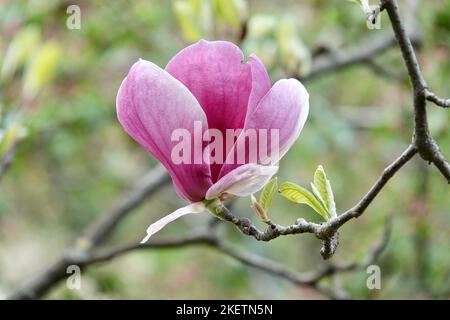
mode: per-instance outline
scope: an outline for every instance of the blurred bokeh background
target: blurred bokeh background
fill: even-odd
[[[239,44],[246,56],[254,52],[264,61],[273,81],[290,76],[306,77],[317,59],[331,51],[357,47],[380,37],[390,36],[392,31],[387,17],[383,13],[380,30],[369,30],[359,5],[343,0],[272,1],[268,0],[84,1],[26,1],[0,0],[0,156],[4,156],[15,141],[19,141],[11,166],[0,182],[0,297],[5,297],[60,256],[66,246],[107,209],[124,190],[157,162],[124,133],[116,120],[115,99],[118,88],[131,65],[140,57],[164,66],[176,52],[199,39],[226,39]],[[307,187],[318,164],[324,166],[334,189],[338,211],[342,212],[356,203],[371,186],[384,169],[410,143],[412,128],[412,104],[410,88],[398,50],[394,47],[376,56],[374,63],[357,65],[305,81],[311,97],[310,117],[299,140],[281,162],[279,181],[290,180]],[[382,272],[382,290],[367,290],[365,270],[340,275],[335,281],[355,299],[450,298],[450,192],[447,184],[437,171],[416,158],[397,174],[360,219],[348,223],[341,230],[341,244],[333,260],[339,262],[361,261],[381,236],[385,217],[391,214],[394,218],[393,233],[378,263]],[[190,247],[177,249],[138,251],[83,271],[81,290],[68,290],[63,282],[55,286],[45,297],[62,299],[117,298],[138,299],[255,298],[280,299],[325,298],[311,289],[297,286],[248,267],[206,247]],[[450,96],[450,0],[416,1],[401,0],[402,12],[412,32],[420,38],[419,58],[429,85],[442,96]],[[311,235],[283,237],[269,243],[260,243],[242,235],[231,226],[223,224],[222,236],[241,249],[278,261],[298,271],[314,271],[321,265],[320,242]],[[168,184],[120,223],[108,244],[118,244],[141,240],[147,224],[185,204]],[[318,222],[320,218],[309,207],[293,204],[278,196],[269,216],[279,224],[291,224],[299,217]],[[430,107],[430,126],[444,153],[450,157],[449,112]],[[206,215],[186,217],[167,227],[157,236],[180,235],[209,221]],[[74,4],[81,8],[81,29],[69,29],[66,25],[69,5]],[[249,198],[236,201],[234,210],[257,221],[249,206]]]

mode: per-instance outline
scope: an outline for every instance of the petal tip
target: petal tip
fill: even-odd
[[[144,238],[144,239],[140,241],[140,244],[144,244],[148,241],[152,234],[147,234]]]

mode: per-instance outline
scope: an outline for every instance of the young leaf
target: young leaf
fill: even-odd
[[[331,215],[332,219],[333,218],[337,216],[336,210],[336,207],[334,199],[334,195],[332,190],[331,185],[329,180],[327,180],[326,187],[327,188],[328,200],[329,205],[328,210]]]
[[[327,178],[323,168],[320,164],[314,174],[314,184],[317,189],[317,191],[320,195],[319,199],[323,202],[325,207],[329,213],[331,218],[336,216],[336,211],[334,197],[329,180]],[[313,190],[314,192],[314,187]]]
[[[183,1],[178,0],[173,3],[173,8],[177,19],[181,27],[182,32],[184,37],[187,41],[192,42],[196,41],[202,37],[202,32],[198,17],[195,11],[196,3]]]
[[[262,191],[260,195],[259,204],[261,205],[265,212],[268,212],[272,205],[272,201],[277,191],[278,186],[277,182],[277,178],[275,177],[270,180],[265,186]]]
[[[258,215],[262,222],[267,222],[270,220],[267,215],[267,213],[261,205],[260,202],[259,204],[253,194],[251,194],[251,206]]]
[[[241,23],[240,18],[239,9],[238,5],[237,0],[216,0],[212,3],[214,3],[217,15],[222,18],[226,21],[231,24],[231,26],[235,28],[239,28]]]
[[[55,74],[58,63],[61,57],[61,47],[56,41],[48,41],[39,48],[33,58],[28,65],[25,74],[23,90],[26,97],[31,98],[33,97],[48,84]]]
[[[313,192],[313,194],[319,201],[322,205],[327,211],[327,213],[328,213],[328,209],[326,204],[321,194],[314,183],[311,183],[311,188]],[[328,214],[327,214],[327,216],[331,216]]]
[[[328,212],[319,201],[311,192],[304,188],[293,183],[289,182],[284,182],[280,187],[279,191],[284,197],[293,202],[306,204],[312,208],[326,220],[328,220]]]
[[[24,28],[17,32],[10,44],[5,55],[0,73],[0,79],[4,81],[9,79],[15,73],[16,69],[22,66],[26,61],[33,53],[38,45],[40,41],[40,32],[39,28],[33,25],[31,25]]]
[[[15,142],[25,137],[27,133],[26,128],[21,125],[17,123],[13,123],[9,125],[9,126],[2,134],[0,142],[0,157],[5,155],[6,153],[11,147]]]

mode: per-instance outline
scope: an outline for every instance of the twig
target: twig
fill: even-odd
[[[370,65],[375,57],[391,48],[395,46],[396,42],[394,36],[385,36],[380,38],[368,39],[362,44],[352,48],[335,51],[329,51],[329,53],[321,55],[316,59],[315,59],[311,70],[307,75],[303,76],[297,77],[300,81],[304,82],[309,81],[317,77],[333,72],[339,71],[342,69],[359,64],[366,64]],[[421,40],[417,34],[413,34],[412,38],[415,44],[419,45]]]
[[[89,227],[84,236],[77,240],[78,243],[82,243],[84,246],[91,247],[102,243],[108,236],[114,228],[117,223],[125,216],[162,187],[170,182],[170,178],[166,171],[162,166],[158,165],[147,173],[134,185],[129,193],[121,196],[111,210],[102,216],[100,218],[96,223]]]
[[[13,299],[35,299],[41,296],[57,282],[67,276],[66,271],[67,267],[77,261],[90,254],[90,250],[103,242],[114,229],[118,222],[125,218],[131,211],[141,204],[164,185],[168,183],[169,179],[167,174],[161,166],[157,166],[142,177],[136,184],[131,191],[119,198],[119,199],[110,211],[106,213],[85,232],[85,234],[76,240],[73,246],[68,248],[63,256],[40,274],[39,274],[10,297]],[[75,256],[77,257],[74,261]]]
[[[217,216],[236,225],[241,232],[262,241],[268,241],[283,235],[306,233],[312,233],[323,242],[321,253],[326,260],[335,252],[339,240],[338,229],[349,220],[359,217],[367,208],[396,172],[401,168],[418,152],[423,159],[433,163],[450,183],[450,166],[440,151],[438,145],[429,134],[426,110],[426,100],[437,102],[444,100],[435,98],[428,89],[420,69],[410,40],[407,35],[401,19],[396,1],[390,0],[383,0],[380,6],[381,10],[387,10],[393,27],[395,38],[398,43],[412,83],[414,92],[414,104],[415,124],[413,142],[398,159],[386,168],[381,176],[364,197],[351,209],[325,223],[319,224],[307,222],[303,219],[297,220],[296,224],[286,227],[272,223],[263,231],[258,230],[248,219],[235,216],[223,205],[217,208]],[[147,248],[147,246],[134,244],[104,252],[93,252],[107,237],[118,223],[133,209],[169,179],[161,170],[142,187],[138,188],[128,196],[124,198],[77,242],[74,248],[69,248],[68,253],[12,297],[17,298],[37,298],[49,289],[52,285],[65,277],[66,266],[77,262],[85,266],[95,262],[105,261],[118,255],[134,250]],[[287,270],[282,266],[271,263],[265,263],[261,258],[241,252],[205,234],[198,234],[189,238],[178,239],[178,241],[153,243],[153,247],[181,246],[185,244],[203,243],[213,246],[244,263],[261,269],[297,283],[312,284],[318,282],[309,274],[309,278]],[[375,42],[345,54],[334,55],[316,62],[310,74],[301,80],[305,81],[326,73],[359,63],[366,63],[393,45],[393,37],[379,43]],[[317,279],[332,273],[353,270],[359,266],[355,264],[336,266],[331,265],[315,275]],[[362,265],[366,265],[378,257],[384,246],[374,251]],[[328,292],[329,297],[334,292]]]
[[[417,149],[413,145],[409,145],[405,151],[392,163],[387,167],[384,170],[380,177],[364,197],[354,207],[342,214],[335,218],[333,223],[335,228],[339,228],[350,219],[359,217],[367,208],[383,188],[389,180],[393,177],[395,173],[407,163],[417,153]]]
[[[438,106],[445,108],[450,108],[450,99],[444,99],[439,97],[434,93],[427,89],[426,88],[425,93],[426,99],[431,102],[432,102]]]
[[[450,184],[450,166],[441,152],[437,143],[432,137],[429,131],[428,124],[426,107],[427,93],[427,84],[424,78],[417,60],[413,47],[402,22],[398,6],[396,0],[382,0],[381,5],[387,12],[391,22],[395,37],[397,41],[413,87],[414,101],[414,117],[415,124],[413,142],[422,158],[427,161],[434,164]]]
[[[11,145],[4,156],[0,161],[0,180],[2,179],[6,172],[10,167],[18,144],[18,142],[16,139]]]
[[[406,79],[406,74],[397,74],[393,72],[392,72],[380,64],[379,64],[374,60],[370,60],[366,62],[366,64],[375,74],[384,76],[385,78],[392,79],[398,81],[402,81]]]
[[[361,215],[375,198],[394,174],[404,165],[417,153],[417,149],[411,144],[398,158],[385,169],[380,177],[365,196],[351,209],[326,222],[319,224],[308,222],[303,219],[298,219],[296,223],[286,227],[270,222],[270,224],[264,231],[260,231],[249,219],[238,217],[231,213],[223,204],[218,206],[215,213],[218,217],[226,221],[233,223],[243,234],[251,236],[259,241],[270,241],[282,235],[291,235],[305,233],[312,233],[323,242],[323,246],[321,250],[321,254],[324,259],[330,258],[336,250],[339,242],[338,229],[348,221]]]
[[[353,263],[345,265],[335,265],[329,264],[324,268],[311,272],[300,273],[293,271],[279,263],[245,251],[237,249],[219,238],[213,230],[209,229],[202,231],[193,231],[191,234],[181,237],[161,239],[154,239],[143,245],[135,243],[119,246],[104,250],[98,250],[93,252],[81,251],[74,251],[70,252],[62,259],[49,269],[44,278],[48,281],[55,283],[66,277],[66,270],[69,265],[76,265],[81,268],[109,261],[127,253],[151,249],[174,248],[179,248],[194,245],[205,245],[217,250],[246,265],[263,271],[273,276],[279,277],[299,286],[308,286],[333,299],[348,299],[349,297],[340,292],[319,285],[320,281],[334,274],[362,269],[375,262],[383,251],[389,239],[391,224],[391,220],[388,218],[383,236],[380,242],[361,263]],[[34,298],[36,295],[31,294],[30,290],[21,290],[9,298],[12,299]]]

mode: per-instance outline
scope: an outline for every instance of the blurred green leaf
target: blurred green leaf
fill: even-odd
[[[262,38],[270,36],[275,30],[278,22],[276,18],[271,15],[255,14],[250,17],[248,24],[248,37],[253,38]]]
[[[25,137],[27,132],[25,127],[17,123],[13,123],[8,126],[0,136],[0,156],[4,156],[15,142]]]
[[[218,17],[222,18],[236,29],[240,28],[241,22],[238,5],[237,0],[213,0],[213,4],[215,12]]]
[[[40,41],[40,32],[39,28],[33,25],[30,25],[20,30],[14,37],[7,49],[6,55],[5,55],[0,75],[1,80],[4,81],[12,77],[17,69],[21,67],[28,59],[30,55],[34,52]]]
[[[202,11],[205,12],[204,6],[203,1],[197,0],[192,0],[188,1],[182,0],[178,0],[173,3],[173,8],[185,39],[190,42],[193,42],[205,37],[203,32],[201,23],[202,23],[201,15]],[[207,16],[207,13],[203,14]]]
[[[61,55],[61,48],[55,41],[50,41],[41,46],[34,57],[27,67],[24,82],[24,94],[28,99],[33,97],[50,82],[55,73],[58,62]]]
[[[315,196],[311,192],[304,188],[294,183],[290,182],[284,182],[280,187],[279,191],[284,197],[293,202],[301,204],[305,204],[309,206],[313,209],[327,221],[328,219],[328,215],[327,211]]]
[[[310,71],[312,60],[309,50],[303,42],[300,37],[297,30],[299,29],[298,25],[292,17],[284,17],[279,24],[276,33],[276,37],[280,61],[290,74],[306,74]]]
[[[272,205],[273,198],[275,195],[278,189],[277,178],[275,177],[270,180],[264,187],[260,195],[260,198],[259,203],[267,214]]]

